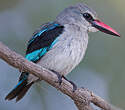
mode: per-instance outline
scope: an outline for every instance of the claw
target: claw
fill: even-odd
[[[75,83],[71,81],[68,81],[72,84],[73,88],[73,92],[75,92],[77,89],[77,87]]]
[[[62,76],[57,72],[53,70],[51,70],[52,72],[56,74],[58,78],[58,82],[56,83],[59,83],[60,86],[62,82]]]
[[[73,92],[75,92],[77,89],[77,87],[75,83],[67,79],[65,76],[61,75],[57,72],[53,70],[50,70],[57,75],[58,79],[58,82],[60,86],[62,82],[62,78],[63,78],[67,81],[72,84],[73,88]]]
[[[61,76],[70,83],[71,83],[73,87],[73,91],[74,93],[77,89],[77,87],[75,83],[69,80],[64,76]]]
[[[61,86],[62,80],[62,76],[61,75],[57,75],[58,79],[59,86],[60,84]]]

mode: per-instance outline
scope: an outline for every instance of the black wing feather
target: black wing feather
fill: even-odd
[[[45,31],[39,36],[40,31],[48,28],[55,24],[56,23],[51,23],[53,24],[49,24],[48,26],[41,27],[43,28],[38,32],[37,30],[37,34],[36,32],[31,40],[33,39],[34,40],[30,43],[28,45],[27,49],[26,54],[28,54],[36,50],[50,46],[55,39],[63,32],[64,26],[58,24],[58,25],[51,29],[49,29]],[[36,37],[34,39],[34,36],[38,36]]]

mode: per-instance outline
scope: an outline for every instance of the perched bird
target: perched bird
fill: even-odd
[[[28,60],[38,64],[47,69],[55,73],[58,77],[59,85],[62,81],[62,77],[66,79],[68,81],[73,85],[73,91],[77,90],[76,89],[76,85],[73,82],[68,80],[65,76],[73,70],[80,62],[83,58],[85,54],[87,48],[88,42],[88,32],[96,32],[99,30],[105,33],[116,36],[120,37],[120,34],[118,33],[113,29],[99,20],[95,11],[90,8],[86,5],[82,3],[78,3],[78,4],[71,6],[70,6],[63,11],[56,17],[55,21],[44,24],[40,27],[40,29],[35,32],[32,37],[29,41],[28,44],[25,58]],[[21,77],[20,75],[19,81],[15,88],[7,95],[5,99],[10,100],[16,98],[16,101],[19,101],[25,94],[32,84],[38,81],[39,81],[39,79],[31,74],[24,72],[22,72]]]

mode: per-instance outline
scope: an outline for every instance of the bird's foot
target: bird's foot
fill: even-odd
[[[57,75],[58,79],[57,84],[58,82],[60,86],[62,82],[62,75],[61,75],[57,72],[53,70],[50,70]]]
[[[53,70],[50,70],[57,75],[58,79],[58,82],[60,86],[62,82],[62,78],[63,78],[70,83],[71,83],[71,84],[73,87],[73,91],[74,93],[77,89],[77,87],[75,83],[67,79],[65,76],[61,75],[57,72]]]
[[[76,85],[73,81],[68,80],[65,76],[62,76],[65,80],[72,84],[73,88],[73,92],[75,92],[77,90],[77,86]]]

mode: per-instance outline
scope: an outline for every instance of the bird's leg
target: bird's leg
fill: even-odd
[[[60,84],[61,86],[62,80],[62,75],[61,75],[57,72],[53,70],[50,70],[57,75],[58,79],[59,86]]]
[[[65,76],[61,75],[57,72],[53,70],[50,70],[57,75],[58,79],[58,82],[60,86],[62,82],[62,78],[63,78],[67,81],[72,84],[73,88],[73,92],[75,92],[76,89],[77,91],[77,87],[75,83],[67,79]]]
[[[76,89],[77,91],[77,87],[76,84],[72,81],[68,80],[65,76],[62,76],[65,80],[71,83],[73,87],[73,91],[74,93]]]

